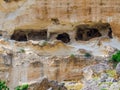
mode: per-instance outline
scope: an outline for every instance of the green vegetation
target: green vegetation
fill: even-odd
[[[0,80],[0,90],[9,90],[9,89],[6,84],[5,81]]]
[[[98,80],[99,78],[99,76],[94,76],[93,78],[94,80]]]
[[[120,62],[120,51],[117,51],[116,53],[112,55],[112,61],[114,62],[118,62],[116,63]]]
[[[38,44],[41,46],[42,46],[42,47],[47,45],[48,43],[49,42],[46,41],[42,42],[42,44]]]
[[[109,90],[104,88],[103,88],[100,90]]]
[[[84,55],[86,58],[90,58],[92,55],[89,53],[85,53],[85,55]]]
[[[110,61],[112,61],[113,64],[113,68],[117,67],[116,66],[120,61],[120,51],[118,51],[114,54],[113,54]]]
[[[19,53],[25,53],[25,52],[24,48],[20,48],[18,52]]]
[[[83,88],[83,84],[79,82],[77,82],[77,84],[66,85],[64,86],[68,89],[66,90],[81,90]],[[69,82],[69,81],[68,80],[68,82]]]
[[[104,85],[109,85],[110,86],[114,83],[112,82],[103,82],[99,83],[99,86]]]
[[[76,55],[72,54],[71,53],[70,58],[75,58],[75,56]]]
[[[1,80],[0,81],[0,90],[10,90],[6,84],[6,82]],[[14,89],[16,90],[28,90],[28,86],[29,88],[28,84],[24,84],[20,86],[18,86]]]
[[[111,77],[115,78],[117,76],[116,71],[117,70],[109,70],[105,72]]]
[[[25,85],[18,86],[14,89],[16,90],[28,90],[28,84],[23,84]]]

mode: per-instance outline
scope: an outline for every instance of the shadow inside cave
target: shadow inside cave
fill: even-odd
[[[86,28],[85,30],[80,28],[79,27],[76,31],[75,39],[78,41],[79,40],[85,41],[89,40],[93,38],[102,36],[100,32],[98,32],[100,31],[94,28]]]
[[[21,41],[35,40],[47,40],[47,30],[46,29],[44,30],[15,30],[11,37],[12,40]]]
[[[59,35],[55,38],[58,40],[60,40],[65,43],[66,43],[70,42],[70,38],[69,34],[65,33],[61,33],[63,34],[57,34]]]

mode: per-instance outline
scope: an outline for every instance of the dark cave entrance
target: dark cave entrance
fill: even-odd
[[[28,33],[28,39],[31,40],[47,40],[47,30],[41,30],[39,31],[32,31]]]
[[[12,40],[21,41],[27,41],[27,37],[24,31],[14,31],[13,35],[11,37]]]
[[[100,31],[94,28],[91,29],[89,29],[87,33],[87,37],[91,39],[92,38],[98,37],[102,36],[100,32],[98,32]]]
[[[57,34],[59,35],[55,38],[58,40],[60,40],[65,43],[71,42],[70,41],[70,39],[69,34],[65,33],[61,33],[63,34]]]
[[[112,33],[112,29],[110,27],[108,33],[109,38],[113,38]]]
[[[76,34],[75,38],[77,41],[80,40],[85,41],[89,40],[93,38],[102,36],[100,32],[98,32],[100,31],[94,28],[87,28],[83,30],[83,29],[78,28],[76,32]]]
[[[44,30],[15,30],[12,36],[11,37],[12,40],[21,41],[34,40],[47,40],[47,30],[46,29]]]
[[[75,39],[78,40],[83,40],[83,35],[84,31],[83,30],[79,30],[79,28],[76,33],[76,35]]]

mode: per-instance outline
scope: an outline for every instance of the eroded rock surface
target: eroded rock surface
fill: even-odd
[[[30,90],[57,90],[61,89],[62,90],[66,90],[65,87],[52,80],[63,81],[78,81],[83,84],[83,90],[97,90],[104,89],[117,90],[116,87],[120,88],[119,87],[119,82],[116,78],[109,75],[105,76],[106,72],[111,69],[111,64],[109,63],[109,59],[114,52],[116,48],[120,50],[120,41],[113,36],[120,36],[119,25],[120,27],[120,20],[119,16],[120,12],[120,1],[118,0],[73,0],[0,0],[0,78],[6,81],[10,88],[12,90],[17,86],[27,82],[27,83],[37,80],[30,85]],[[116,69],[118,76],[119,74],[119,63]],[[44,75],[48,77],[41,80],[39,79],[44,77]],[[93,78],[97,75],[97,79]],[[100,74],[104,72],[105,74]],[[110,83],[111,84],[105,84]]]
[[[107,59],[107,57],[98,56],[100,57],[94,56],[93,49],[93,51],[91,51],[83,49],[78,49],[73,46],[71,45],[73,44],[66,44],[60,41],[49,42],[41,41],[34,41],[30,40],[25,42],[20,42],[12,40],[5,40],[1,38],[0,42],[1,44],[0,48],[1,56],[1,69],[0,74],[1,72],[1,78],[4,80],[6,80],[11,89],[12,89],[18,85],[22,85],[20,84],[23,83],[30,82],[36,80],[45,76],[50,80],[64,81],[79,80],[81,83],[83,80],[87,80],[91,79],[94,74],[98,74],[103,72],[110,69],[108,68],[110,67],[106,59]],[[108,57],[112,53],[114,53],[114,49],[105,49],[103,48],[104,51],[107,52]],[[103,61],[101,60],[106,60],[105,63],[100,63]],[[90,53],[89,57],[88,57],[86,53]],[[97,47],[99,48],[97,44],[95,45],[96,49]],[[89,65],[90,69],[86,69]],[[76,43],[79,45],[82,45],[78,43]],[[87,43],[86,46],[87,48]],[[90,74],[91,71],[91,76]]]
[[[66,90],[68,89],[64,86],[65,85],[61,83],[61,84],[56,81],[51,81],[46,78],[41,78],[43,79],[37,80],[37,81],[32,83],[29,85],[29,89],[27,90]]]

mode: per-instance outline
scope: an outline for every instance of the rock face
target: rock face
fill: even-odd
[[[67,88],[63,85],[65,84],[61,85],[63,84],[58,84],[58,82],[56,81],[50,81],[46,78],[41,78],[43,79],[37,80],[37,82],[32,83],[29,85],[29,89],[27,90],[67,90]]]
[[[2,38],[0,40],[1,47],[0,45],[0,78],[1,78],[7,82],[11,90],[13,90],[13,88],[22,83],[30,82],[36,80],[45,76],[50,80],[65,81],[77,80],[81,81],[85,79],[85,80],[89,80],[92,78],[93,74],[98,74],[103,72],[104,71],[109,70],[109,65],[106,61],[106,63],[101,63],[102,60],[105,60],[105,57],[99,56],[100,57],[95,57],[92,55],[92,51],[84,50],[86,49],[80,49],[77,45],[77,48],[75,48],[71,45],[73,44],[67,44],[63,43],[60,41],[49,42],[41,41],[32,41],[20,42],[11,40],[7,40]],[[110,51],[111,53],[112,51],[109,46],[108,51],[106,47],[106,50],[109,56]],[[93,42],[94,40],[89,41],[87,42],[94,44]],[[95,45],[96,48],[92,50],[94,51],[97,47],[97,49],[100,47],[96,46]],[[88,44],[82,44],[87,47],[88,47]],[[86,56],[86,53],[89,53],[89,56]],[[77,44],[81,46],[80,47],[82,46],[78,43]]]
[[[118,63],[116,67],[116,72],[118,75],[119,77],[120,75],[120,63]]]
[[[60,23],[59,25],[54,25],[56,26],[56,30],[55,28],[53,29],[54,28],[49,29],[51,28],[43,29],[37,29],[39,30],[33,29],[34,30],[30,29],[21,29],[15,30],[13,34],[11,35],[11,39],[18,41],[22,41],[35,40],[39,41],[40,40],[53,40],[57,39],[55,40],[60,40],[65,43],[69,43],[71,41],[76,41],[74,40],[79,41],[79,40],[83,41],[87,41],[93,38],[105,36],[106,37],[112,38],[112,31],[111,27],[109,23],[104,23],[100,22],[98,23],[82,24],[72,27],[72,29],[69,28],[68,30],[57,30],[57,28],[60,29],[59,27]]]
[[[36,30],[38,31],[34,30],[18,30],[14,31],[13,36],[12,34],[11,39],[18,41],[22,41],[35,40],[47,40],[47,30],[46,29],[44,30]]]
[[[34,81],[45,76],[48,77],[30,84],[30,90],[57,90],[61,89],[62,90],[67,90],[63,85],[60,85],[56,82],[50,80],[66,81],[79,80],[81,83],[83,79],[87,81],[91,80],[94,74],[99,74],[110,69],[110,65],[108,64],[107,60],[109,56],[115,50],[110,47],[113,45],[113,41],[109,39],[114,37],[112,35],[117,33],[118,37],[120,34],[119,28],[120,22],[119,13],[120,15],[120,1],[118,0],[85,0],[0,0],[0,78],[6,80],[11,90],[16,86],[22,83]],[[88,90],[97,89],[96,82],[93,81],[89,81],[94,83],[91,85],[88,84],[91,89]],[[104,81],[111,81],[114,79],[108,78]],[[107,39],[108,42],[104,43],[103,39]],[[101,59],[105,61],[105,63],[101,63]],[[119,65],[117,70],[119,75]],[[109,47],[105,45],[110,45],[108,44],[112,45]],[[86,88],[82,90],[87,90]],[[91,86],[95,86],[95,87],[91,87]]]
[[[94,78],[90,80],[88,80],[84,83],[84,87],[80,90],[119,90],[120,88],[119,84],[120,86],[120,81],[118,81],[114,78],[116,77],[111,77],[110,74],[106,73],[102,73],[101,76],[95,79]],[[100,74],[99,73],[99,75],[100,75]]]
[[[104,51],[109,53],[105,55],[108,55],[114,52],[114,49],[109,46],[110,47],[106,46],[106,47],[101,45],[101,49],[100,48],[95,40],[99,41],[97,40],[99,39],[92,40],[85,42],[82,47],[88,47],[88,45],[91,49],[95,43],[93,51],[89,50],[81,49],[81,43],[78,42],[74,43],[78,45],[66,44],[60,41],[48,42],[43,40],[39,41],[34,41],[30,40],[25,42],[16,41],[7,39],[5,38],[1,38],[0,41],[0,78],[1,78],[7,82],[11,90],[13,90],[13,88],[22,83],[31,82],[45,76],[50,80],[65,81],[78,80],[82,82],[82,80],[90,80],[94,74],[98,74],[110,69],[109,65],[106,61],[102,63],[101,62],[102,60],[106,60],[107,56],[106,58],[101,56],[97,57],[95,57],[93,53],[96,50],[94,49],[104,50]],[[45,80],[42,85],[47,82],[48,84],[48,82],[49,81]],[[40,88],[39,87],[40,83],[38,83],[36,87]],[[102,52],[98,51],[97,50],[98,54]],[[20,39],[18,38],[18,40],[22,40]],[[44,86],[42,87],[46,87],[48,86]],[[22,35],[24,34],[19,34]]]
[[[50,0],[37,0],[33,1],[29,0],[8,0],[8,3],[7,0],[0,0],[0,29],[2,30],[6,30],[10,32],[14,30],[15,28],[34,29],[44,29],[50,25],[51,25],[51,18],[53,21],[55,17],[56,18],[62,23],[66,23],[64,24],[70,23],[74,23],[79,22],[83,23],[89,21],[93,21],[97,22],[98,21],[102,21],[111,23],[111,24],[114,29],[113,31],[116,35],[120,31],[116,30],[116,29],[120,22],[119,18],[120,8],[119,6],[120,2],[119,0],[113,0],[115,1],[110,0],[106,1],[107,0],[95,0],[97,1],[91,0],[80,0],[82,1],[76,0],[78,1],[72,0],[67,1],[61,0],[62,1]]]
[[[106,23],[96,23],[92,25],[90,24],[85,24],[87,25],[83,24],[85,25],[79,25],[74,28],[76,28],[76,32],[75,39],[77,40],[81,40],[86,41],[91,39],[92,38],[103,36],[109,36],[107,37],[112,38],[112,32],[110,24]]]

